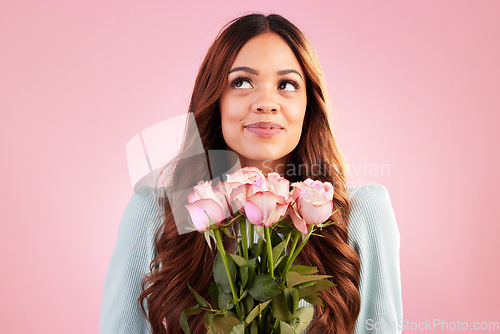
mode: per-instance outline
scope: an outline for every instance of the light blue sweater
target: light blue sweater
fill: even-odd
[[[349,187],[351,210],[348,222],[349,244],[360,256],[361,266],[360,290],[361,300],[361,310],[357,320],[355,333],[402,333],[397,324],[403,319],[400,276],[399,253],[400,236],[388,192],[384,186],[376,183],[358,187]],[[134,194],[126,208],[119,228],[117,240],[110,262],[104,286],[99,326],[99,334],[142,334],[151,332],[148,322],[142,315],[137,303],[141,288],[142,274],[149,272],[149,265],[154,256],[153,238],[160,224],[153,193],[151,188],[139,194]]]

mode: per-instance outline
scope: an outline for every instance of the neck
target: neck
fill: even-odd
[[[279,174],[284,177],[287,169],[287,165],[290,159],[290,154],[287,155],[277,160],[251,160],[244,157],[240,156],[241,167],[250,167],[250,166],[259,168],[266,177],[268,173],[274,172]]]

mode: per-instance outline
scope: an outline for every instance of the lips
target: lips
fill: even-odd
[[[282,133],[283,133],[284,129],[282,126],[276,123],[272,122],[256,122],[248,125],[244,127],[246,130],[255,135],[264,138],[270,138],[278,135]]]
[[[267,130],[276,129],[283,129],[283,127],[276,123],[272,122],[256,122],[245,126],[247,128],[258,128]]]

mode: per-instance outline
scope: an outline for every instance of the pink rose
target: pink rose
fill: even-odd
[[[282,196],[287,201],[290,197],[290,184],[288,180],[280,175],[280,174],[272,172],[274,173],[268,173],[267,182],[266,180],[267,189],[273,193],[279,196]]]
[[[263,225],[267,227],[274,225],[278,221],[281,216],[285,216],[289,206],[290,200],[289,181],[282,177],[276,173],[269,173],[267,179],[258,179],[254,185],[246,185],[246,201],[243,203],[246,216],[251,223],[255,225]],[[240,187],[236,192],[241,189]]]
[[[232,214],[239,210],[239,208],[237,208],[233,207],[231,197],[232,192],[237,188],[242,185],[244,185],[238,182],[218,182],[217,185],[217,189],[218,189],[220,193],[224,194],[225,199],[229,206],[231,213]]]
[[[265,177],[263,174],[261,170],[255,167],[245,167],[240,169],[233,173],[227,175],[227,182],[237,182],[241,184],[251,184],[255,183],[260,179],[264,179],[265,181]]]
[[[227,175],[227,182],[220,182],[217,186],[226,196],[229,203],[231,203],[231,208],[233,213],[242,209],[244,203],[247,197],[258,191],[267,190],[265,183],[265,177],[261,171],[261,170],[255,167],[244,167],[233,173]]]
[[[244,204],[244,210],[247,217],[250,222],[255,225],[263,225],[267,227],[274,225],[279,220],[280,216],[284,216],[288,208],[289,204],[284,198],[269,191],[260,191],[247,198]]]
[[[252,196],[257,193],[260,192],[265,192],[268,190],[264,187],[263,189],[255,184],[244,184],[235,189],[232,193],[230,198],[231,202],[232,203],[239,209],[241,209],[246,201]]]
[[[217,188],[226,195],[226,199],[231,205],[232,213],[243,209],[248,219],[252,224],[270,226],[274,225],[280,217],[285,215],[291,201],[289,186],[289,181],[282,177],[276,173],[269,173],[266,179],[261,171],[255,167],[245,167],[227,176],[227,181],[218,183]]]
[[[293,188],[291,195],[294,202],[290,211],[290,216],[296,228],[303,234],[307,234],[308,229],[307,225],[312,225],[324,223],[331,216],[333,209],[333,196],[334,190],[333,185],[329,182],[322,182],[317,180],[307,179],[306,181],[291,184]]]
[[[188,195],[189,204],[184,205],[189,212],[192,221],[196,228],[201,232],[208,230],[210,226],[210,222],[208,216],[218,225],[229,216],[229,211],[226,199],[223,192],[218,189],[213,187],[209,181],[200,181],[196,187],[195,185],[193,192]]]

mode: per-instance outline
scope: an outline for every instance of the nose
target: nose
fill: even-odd
[[[256,96],[253,106],[253,110],[258,113],[275,113],[280,111],[280,105],[276,99],[275,91],[271,88],[262,88],[260,92]]]

